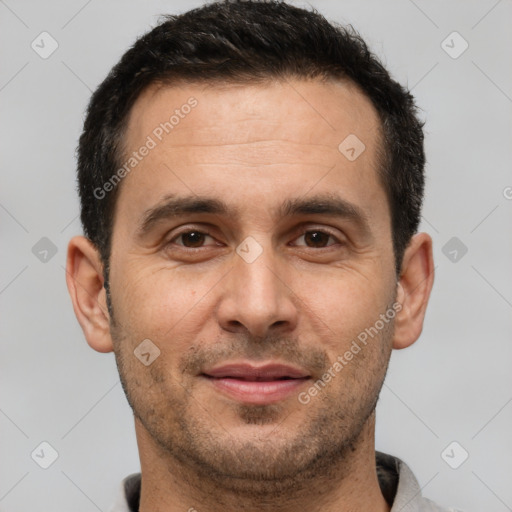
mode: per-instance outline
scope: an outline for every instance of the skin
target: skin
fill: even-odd
[[[67,283],[76,316],[91,347],[100,352],[114,351],[125,392],[133,409],[142,470],[141,511],[222,510],[322,511],[391,510],[381,494],[375,470],[375,406],[392,349],[406,348],[419,338],[433,281],[432,240],[425,232],[414,235],[406,251],[399,280],[395,275],[389,204],[377,174],[380,124],[371,102],[351,83],[290,80],[259,85],[212,85],[151,86],[139,97],[131,111],[126,138],[127,153],[138,149],[155,128],[193,95],[199,104],[123,179],[115,211],[110,272],[113,319],[107,308],[101,261],[93,244],[83,237],[73,237],[68,246]],[[296,392],[275,404],[258,406],[244,404],[220,393],[199,373],[215,364],[239,360],[284,362],[303,368],[312,377]],[[238,211],[236,215],[197,213],[160,221],[144,237],[137,234],[144,212],[160,203],[167,194],[215,197]],[[323,214],[298,214],[288,218],[275,215],[283,200],[309,197],[333,193],[358,208],[366,218],[367,230],[352,219]],[[397,300],[401,311],[306,405],[298,400],[298,391],[307,391],[346,352],[357,335],[374,324]],[[367,148],[355,161],[349,161],[337,147],[350,134],[356,134]],[[152,364],[145,367],[133,354],[143,339],[150,339],[161,352]],[[251,235],[263,252],[250,264],[237,254],[236,248]],[[203,237],[190,237],[190,231],[209,233]]]

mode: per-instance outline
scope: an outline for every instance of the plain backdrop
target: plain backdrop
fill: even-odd
[[[512,510],[512,441],[510,436],[512,420],[512,172],[512,67],[512,4],[511,0],[451,1],[323,1],[309,2],[330,20],[353,24],[397,79],[411,88],[426,120],[427,182],[422,228],[433,236],[436,277],[423,334],[413,347],[394,353],[377,409],[376,448],[400,457],[412,467],[426,496],[444,505],[470,512],[503,512]],[[0,71],[0,150],[1,162],[0,229],[1,234],[0,301],[1,310],[0,397],[0,511],[108,511],[122,478],[139,469],[132,415],[121,388],[112,354],[98,354],[88,347],[73,312],[65,283],[64,265],[68,239],[81,232],[78,200],[75,188],[75,150],[89,96],[135,39],[154,26],[160,14],[185,12],[202,1],[30,1],[0,0],[0,39],[2,49]],[[39,53],[52,50],[53,39],[59,47],[44,59]],[[59,456],[47,470],[39,465]]]

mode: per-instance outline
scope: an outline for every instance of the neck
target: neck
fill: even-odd
[[[268,512],[294,512],[299,509],[303,510],[329,512],[345,512],[357,510],[371,510],[375,512],[389,512],[390,508],[382,495],[376,473],[374,440],[375,416],[373,412],[354,444],[341,460],[328,461],[323,472],[314,472],[297,480],[268,482],[229,481],[215,480],[201,473],[201,468],[179,461],[156,444],[139,421],[135,421],[141,464],[142,482],[139,512],[170,512],[179,511],[218,512],[235,509]]]

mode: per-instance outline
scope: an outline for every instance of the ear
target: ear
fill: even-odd
[[[395,318],[395,326],[393,342],[393,348],[400,349],[410,346],[418,339],[422,331],[424,318],[434,279],[434,270],[432,250],[432,239],[427,233],[418,233],[412,237],[411,241],[405,251],[402,266],[400,278],[398,283],[397,300],[402,307]]]
[[[67,255],[66,282],[75,314],[81,326],[87,341],[90,346],[99,352],[110,352],[114,350],[110,333],[110,317],[107,309],[103,275],[103,267],[99,253],[91,241],[82,236],[76,236],[69,241]]]

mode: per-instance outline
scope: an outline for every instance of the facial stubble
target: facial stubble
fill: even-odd
[[[202,402],[194,396],[194,381],[198,369],[234,356],[260,359],[276,357],[309,369],[315,375],[323,375],[332,364],[324,351],[312,348],[300,349],[296,340],[276,338],[255,341],[247,337],[212,347],[193,345],[183,358],[175,375],[166,366],[165,357],[159,357],[149,368],[142,365],[132,352],[137,344],[118,323],[111,322],[111,333],[115,349],[116,361],[124,391],[135,416],[150,436],[161,456],[169,460],[169,471],[177,465],[197,476],[196,482],[209,482],[218,487],[255,498],[282,496],[291,490],[295,492],[319,478],[340,478],[340,467],[349,472],[351,455],[364,440],[361,436],[370,417],[374,411],[387,369],[394,323],[389,322],[376,338],[358,354],[338,376],[307,405],[282,403],[257,406],[232,403],[231,410],[242,424],[250,428],[250,436],[242,439],[228,429],[210,402]],[[265,426],[264,434],[258,435],[258,426]]]

